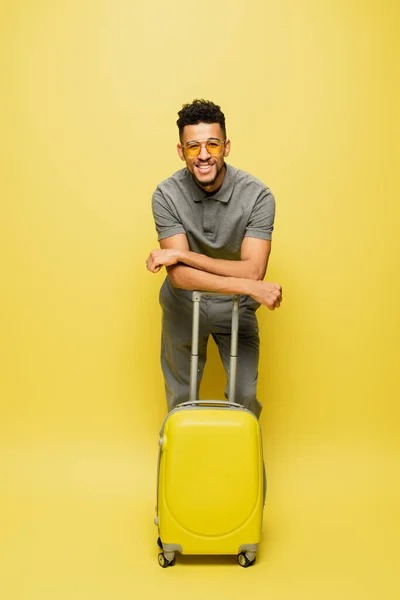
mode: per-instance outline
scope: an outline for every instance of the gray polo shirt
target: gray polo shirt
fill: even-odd
[[[227,169],[222,186],[217,192],[209,195],[196,184],[190,172],[185,168],[176,172],[157,187],[153,195],[153,213],[159,240],[182,233],[187,235],[190,250],[215,258],[230,260],[240,260],[240,247],[245,236],[267,240],[271,240],[275,213],[275,201],[270,189],[252,175],[226,164]]]

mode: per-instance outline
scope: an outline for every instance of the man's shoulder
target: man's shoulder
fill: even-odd
[[[188,172],[186,168],[184,168],[177,171],[162,181],[158,184],[157,189],[164,191],[168,191],[174,189],[178,186],[185,186],[188,181]]]
[[[250,186],[254,189],[258,188],[260,192],[264,190],[270,191],[268,186],[262,181],[258,178],[252,174],[246,171],[234,167],[229,164],[228,168],[232,177],[234,181],[234,186],[240,189]]]

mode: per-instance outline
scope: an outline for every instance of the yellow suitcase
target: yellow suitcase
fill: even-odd
[[[198,348],[198,332],[201,292],[193,292],[194,305],[191,368],[190,400],[171,411],[165,420],[160,433],[156,517],[155,521],[159,531],[158,545],[163,549],[159,556],[159,563],[163,568],[174,565],[176,552],[193,555],[237,555],[238,563],[245,568],[254,564],[258,545],[260,540],[265,494],[265,478],[260,424],[254,414],[234,401],[236,372],[239,296],[233,296],[232,330],[229,387],[229,401],[196,400]]]

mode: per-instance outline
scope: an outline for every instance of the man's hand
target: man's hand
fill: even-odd
[[[146,261],[146,265],[148,270],[154,273],[158,273],[163,266],[170,266],[175,264],[179,262],[180,258],[179,258],[181,251],[178,249],[154,249],[150,254]]]
[[[252,297],[258,302],[273,311],[275,308],[279,308],[282,301],[282,287],[278,284],[271,283],[263,281],[251,281],[251,288],[248,294]]]

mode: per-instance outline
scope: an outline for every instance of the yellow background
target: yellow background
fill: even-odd
[[[5,600],[142,598],[317,599],[399,598],[399,357],[399,208],[398,201],[399,13],[397,1],[238,0],[211,2],[100,0],[18,0],[0,5],[1,89],[0,103],[1,247],[0,594]],[[262,344],[259,391],[269,487],[262,544],[256,567],[243,571],[232,559],[183,559],[166,572],[157,565],[156,529],[153,524],[158,431],[166,411],[159,359],[160,314],[157,295],[163,278],[146,272],[144,258],[157,244],[151,212],[151,194],[157,183],[182,166],[175,152],[177,110],[197,96],[218,102],[225,112],[232,148],[229,163],[255,174],[271,187],[277,199],[276,227],[268,277],[284,286],[285,301],[280,311],[259,310]],[[213,347],[201,394],[221,397],[224,379]]]

